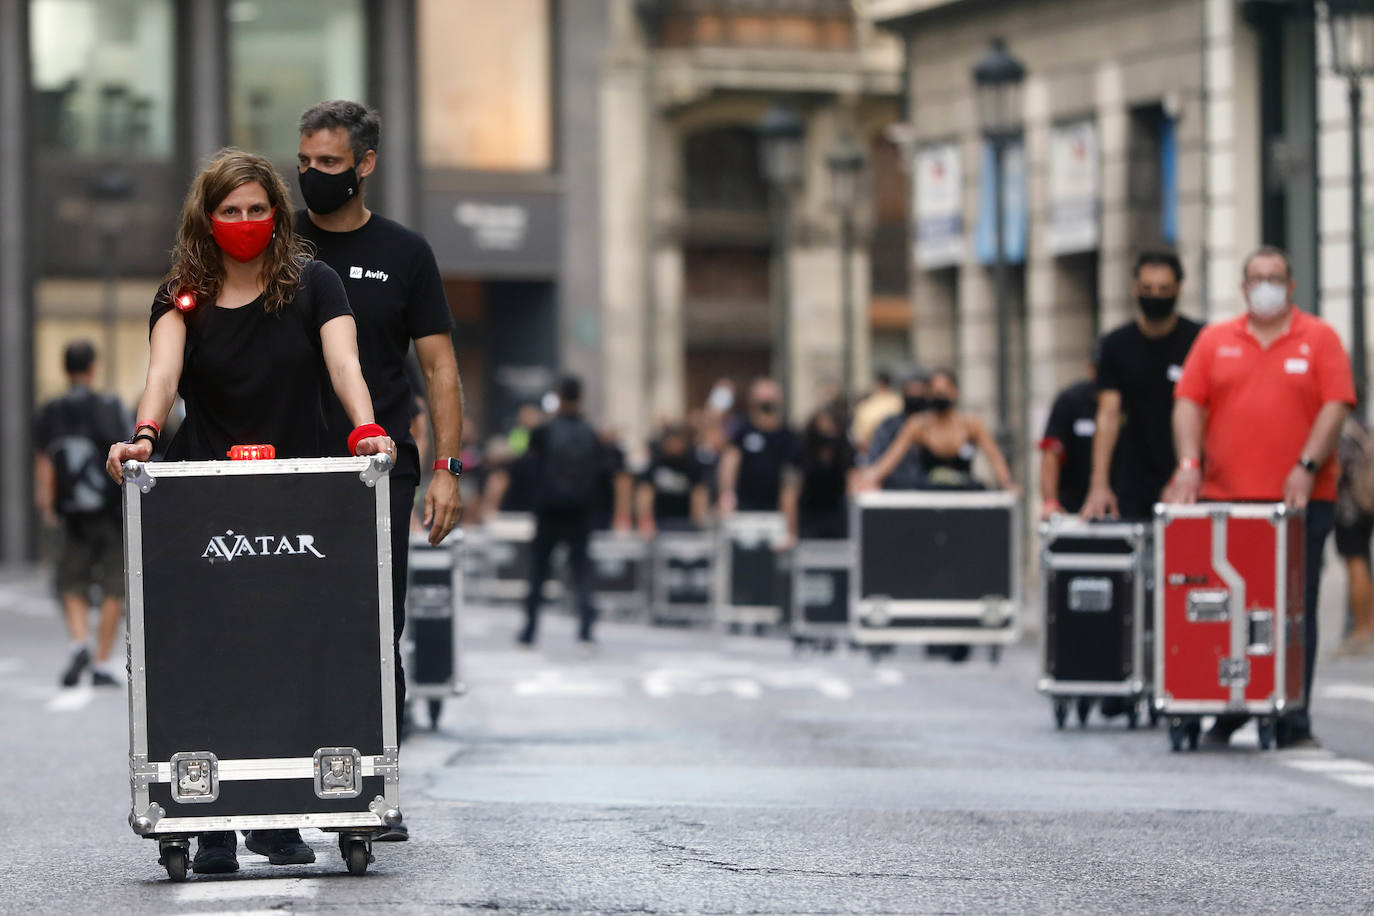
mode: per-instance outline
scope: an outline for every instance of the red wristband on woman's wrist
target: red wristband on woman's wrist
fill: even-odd
[[[363,439],[387,435],[384,428],[374,422],[357,426],[348,437],[349,454],[356,455],[358,445]]]
[[[155,435],[160,436],[161,432],[160,425],[155,421],[151,419],[142,419],[136,424],[135,431],[137,431],[145,427],[153,429]]]

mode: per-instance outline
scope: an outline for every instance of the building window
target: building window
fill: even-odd
[[[364,3],[360,0],[292,0],[291,4],[261,0],[233,0],[227,7],[229,33],[231,138],[234,144],[278,161],[294,160],[298,142],[298,120],[303,111],[322,100],[337,99],[365,100],[367,80]]]
[[[32,77],[39,149],[85,157],[117,156],[150,159],[169,159],[172,151],[173,67],[173,16],[171,0],[32,0],[30,29]]]
[[[552,77],[550,13],[549,0],[419,0],[417,36],[420,152],[422,164],[430,167],[485,171],[524,172],[549,171],[552,167]]]

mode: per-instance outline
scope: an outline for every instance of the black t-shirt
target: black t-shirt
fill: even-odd
[[[539,462],[535,455],[526,450],[521,456],[506,463],[503,468],[507,474],[508,481],[499,506],[499,511],[505,513],[528,513],[534,511],[536,491],[539,480]]]
[[[599,530],[610,527],[615,514],[615,486],[617,478],[625,471],[626,458],[623,450],[616,444],[602,442],[598,459],[596,495],[591,528]]]
[[[186,315],[187,343],[179,390],[186,406],[186,417],[167,449],[166,460],[223,460],[235,444],[272,444],[279,458],[323,457],[333,453],[326,445],[322,398],[327,381],[322,365],[321,327],[331,319],[352,314],[338,275],[325,264],[313,260],[305,265],[296,298],[276,316],[267,314],[261,296],[241,308],[228,309],[204,302]],[[149,329],[174,306],[165,287],[154,299]]]
[[[704,482],[704,469],[690,451],[680,455],[669,456],[657,451],[641,477],[642,481],[652,486],[654,494],[653,514],[656,521],[671,520],[689,520],[691,516],[691,495],[694,489]]]
[[[783,471],[787,467],[797,468],[799,460],[799,446],[796,434],[786,427],[770,431],[761,430],[751,422],[746,422],[730,441],[740,450],[741,458],[736,485],[737,506],[740,511],[779,511]]]
[[[451,332],[454,325],[432,249],[421,235],[374,212],[363,226],[348,233],[329,232],[316,227],[305,210],[297,212],[296,230],[316,247],[317,258],[332,267],[341,278],[356,319],[360,363],[370,393],[377,421],[398,444],[396,477],[419,477],[418,454],[409,431],[412,392],[403,365],[412,339]],[[347,437],[354,427],[331,389],[325,397],[331,454],[347,455]]]
[[[1096,430],[1097,386],[1092,380],[1084,380],[1067,387],[1056,397],[1045,428],[1043,446],[1048,446],[1051,439],[1059,445],[1060,463],[1056,498],[1065,511],[1071,513],[1080,512],[1090,485],[1093,438]]]
[[[1176,463],[1172,431],[1173,392],[1187,354],[1203,325],[1180,315],[1175,328],[1162,339],[1148,339],[1135,322],[1122,326],[1103,338],[1097,381],[1098,389],[1120,392],[1123,418],[1116,456],[1116,476],[1114,485],[1124,516],[1148,517],[1151,506],[1173,473]]]
[[[117,517],[120,512],[120,489],[105,471],[105,461],[112,444],[132,434],[133,419],[117,399],[96,393],[85,387],[74,387],[65,394],[47,403],[37,415],[34,428],[35,446],[51,460],[55,473],[57,493],[54,509],[63,517],[90,514],[109,514]]]
[[[854,452],[847,440],[842,438],[834,442],[811,442],[802,463],[802,482],[798,508],[799,514],[803,520],[811,518],[844,515],[847,508],[847,493],[848,473],[854,465]]]

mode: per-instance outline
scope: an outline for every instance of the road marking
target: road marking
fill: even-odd
[[[874,678],[877,683],[884,686],[898,686],[904,684],[906,679],[905,675],[900,669],[885,667],[881,667],[874,674]]]
[[[1374,788],[1374,773],[1343,773],[1339,774],[1332,774],[1333,778],[1358,788]]]
[[[1319,689],[1318,695],[1324,699],[1344,700],[1356,700],[1374,703],[1374,686],[1346,683],[1335,683],[1326,685]]]
[[[522,696],[614,697],[624,695],[624,686],[617,681],[554,669],[541,672],[533,677],[517,681],[514,686],[515,695]]]
[[[23,668],[24,664],[22,659],[11,657],[0,658],[0,675],[5,675],[17,672]]]
[[[248,879],[226,879],[207,881],[199,880],[195,882],[177,886],[176,901],[181,904],[196,903],[206,903],[257,898],[285,898],[304,899],[313,898],[318,892],[318,879],[291,879],[252,878]]]
[[[1285,765],[1302,771],[1332,775],[1337,774],[1374,774],[1374,765],[1365,762],[1340,758],[1330,759],[1287,759],[1281,760]]]
[[[62,690],[47,703],[47,710],[55,712],[70,712],[78,710],[89,704],[94,696],[94,688],[88,685],[84,685]]]

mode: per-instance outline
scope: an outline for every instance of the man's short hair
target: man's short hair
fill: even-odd
[[[96,356],[95,348],[89,341],[83,339],[69,343],[64,352],[64,362],[65,370],[68,375],[74,375],[83,374],[89,371],[94,363]]]
[[[891,371],[885,368],[876,371],[874,377],[877,384],[883,387],[887,388],[891,387],[893,379]]]
[[[1243,282],[1248,276],[1248,269],[1253,260],[1262,257],[1278,257],[1283,261],[1285,268],[1285,273],[1288,278],[1292,279],[1292,270],[1291,263],[1287,254],[1283,249],[1272,245],[1264,245],[1250,252],[1244,260],[1242,267],[1242,278]]]
[[[561,378],[558,388],[558,394],[561,402],[580,402],[582,394],[582,384],[580,379],[575,376],[569,375]]]
[[[377,112],[363,104],[347,100],[331,100],[318,103],[304,112],[299,120],[299,131],[301,135],[308,135],[324,129],[342,128],[348,131],[349,143],[356,163],[360,162],[367,152],[379,148],[381,121]]]
[[[1133,270],[1133,276],[1138,278],[1142,269],[1147,266],[1167,266],[1172,270],[1176,283],[1182,283],[1185,275],[1181,261],[1175,252],[1163,250],[1148,250],[1140,253],[1137,258]]]

